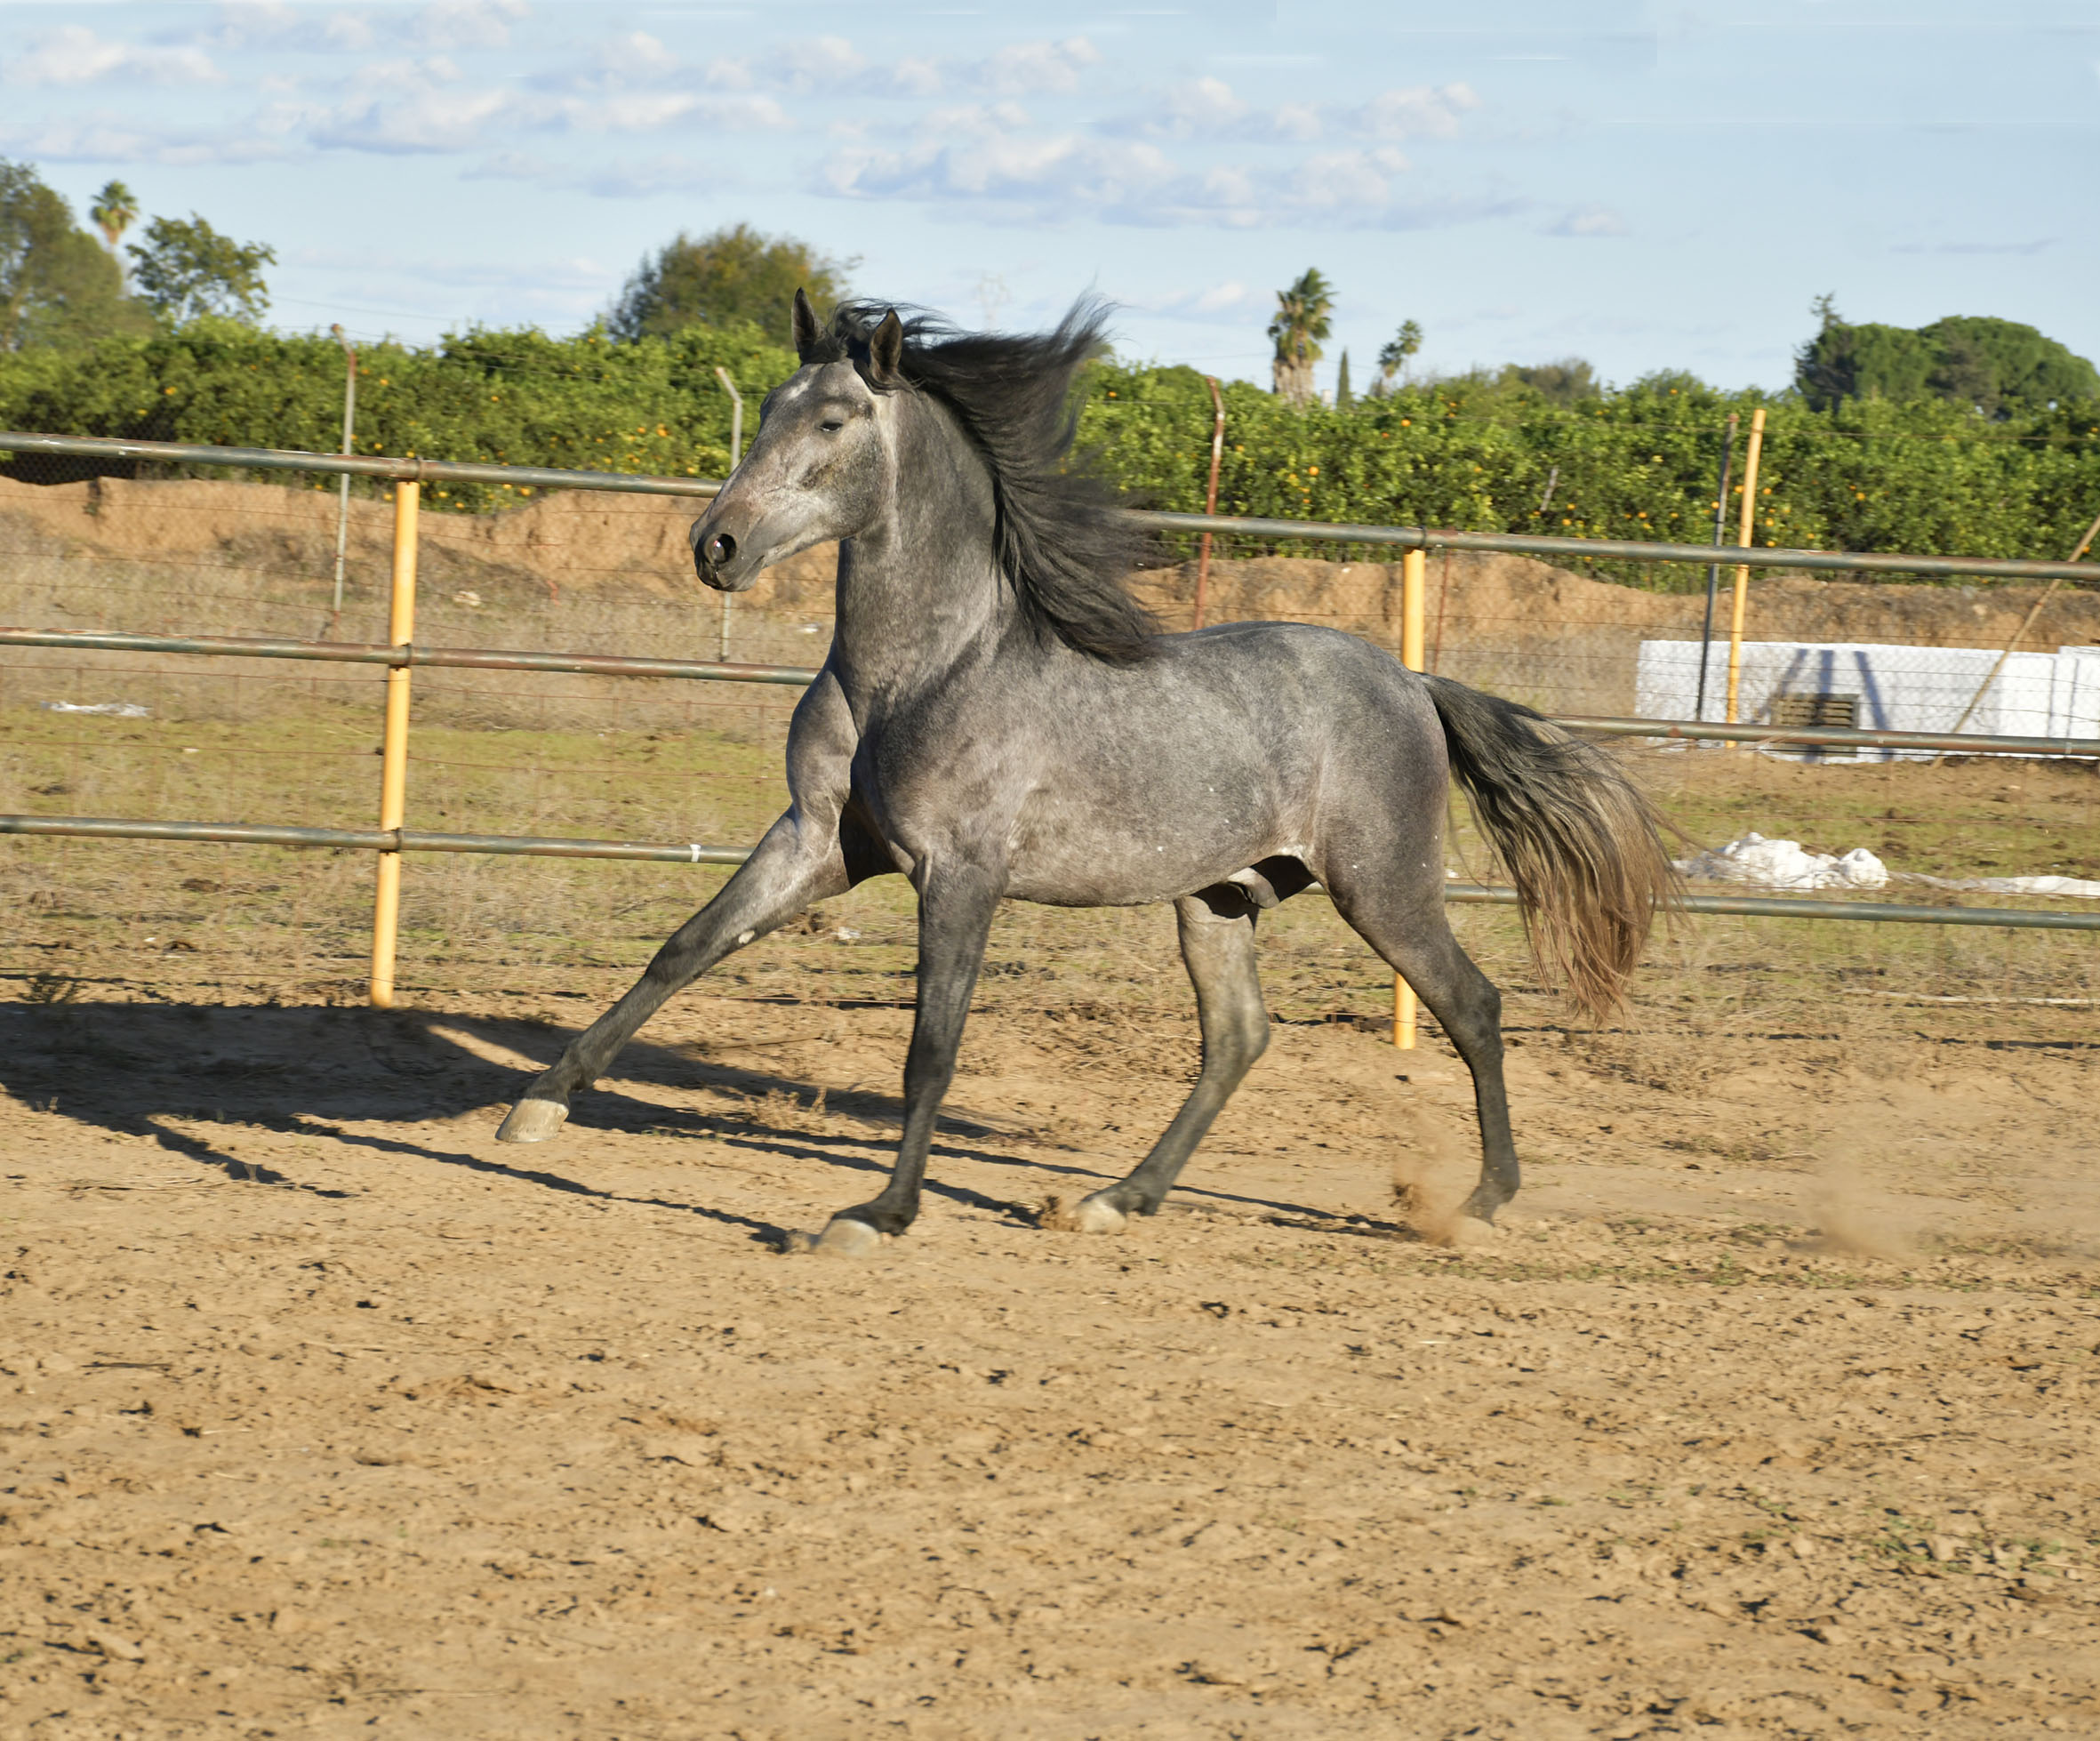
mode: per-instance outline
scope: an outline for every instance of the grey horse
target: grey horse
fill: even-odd
[[[1474,1084],[1484,1166],[1465,1212],[1489,1220],[1519,1184],[1503,1078],[1499,993],[1457,944],[1445,916],[1443,824],[1455,776],[1513,879],[1541,966],[1559,970],[1580,1006],[1600,1014],[1616,1005],[1673,877],[1650,809],[1612,758],[1517,704],[1407,668],[1362,639],[1320,627],[1256,622],[1162,635],[1124,588],[1139,538],[1108,488],[1071,459],[1076,373],[1103,349],[1103,308],[1083,301],[1047,334],[968,334],[876,304],[846,304],[823,322],[798,293],[793,323],[800,368],[766,397],[756,442],[690,535],[700,580],[727,593],[747,590],[769,563],[838,540],[835,636],[821,672],[796,707],[786,751],[790,804],[720,892],[661,948],[637,983],[532,1085],[497,1133],[513,1143],[546,1140],[649,1016],[696,976],[816,903],[880,874],[904,874],[918,892],[918,963],[899,1154],[885,1190],[832,1217],[819,1244],[851,1254],[910,1228],[995,910],[1007,898],[1080,908],[1174,902],[1203,1042],[1199,1079],[1170,1127],[1133,1173],[1078,1202],[1073,1224],[1102,1232],[1153,1212],[1268,1039],[1254,959],[1257,915],[1318,883],[1346,921],[1414,988],[1467,1063]]]

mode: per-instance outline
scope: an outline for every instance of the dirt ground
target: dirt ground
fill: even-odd
[[[1193,1067],[1193,1024],[1149,1011],[997,1007],[974,1023],[920,1226],[865,1263],[781,1254],[785,1234],[870,1193],[893,1136],[903,1009],[689,995],[650,1031],[554,1144],[500,1149],[496,1111],[589,1010],[484,994],[400,1012],[176,1002],[0,1004],[0,1736],[621,1737],[1908,1737],[2100,1733],[2099,1187],[2091,1168],[2096,1048],[2087,1011],[2055,1010],[1993,1030],[1987,1012],[1892,1007],[1866,1039],[1759,1027],[1677,1045],[1655,1014],[1622,1034],[1575,1035],[1542,996],[1511,999],[1512,1095],[1530,1182],[1490,1241],[1437,1242],[1474,1166],[1463,1073],[1439,1044],[1401,1055],[1360,1025],[1286,1023],[1164,1215],[1118,1239],[1048,1232],[1041,1206],[1127,1168],[1167,1118]]]

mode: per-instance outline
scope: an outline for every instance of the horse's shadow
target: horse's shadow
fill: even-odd
[[[212,1127],[247,1127],[481,1174],[552,1191],[687,1212],[780,1247],[788,1230],[709,1203],[621,1193],[546,1167],[520,1165],[369,1129],[373,1124],[410,1126],[479,1107],[496,1112],[558,1055],[568,1036],[542,1022],[361,1007],[57,1003],[0,1005],[0,1087],[20,1102],[110,1135],[149,1142],[225,1176],[337,1199],[355,1193],[240,1159]],[[683,1048],[637,1040],[621,1051],[617,1078],[577,1102],[573,1127],[699,1139],[851,1173],[886,1176],[889,1157],[871,1155],[902,1123],[901,1097],[862,1088],[829,1089],[794,1077],[706,1059]],[[1094,1183],[1115,1175],[960,1112],[942,1118],[934,1155]],[[931,1179],[926,1189],[956,1202],[1030,1226],[1040,1217],[1034,1205]],[[1329,1211],[1184,1186],[1182,1194],[1296,1222],[1332,1223]],[[715,1091],[705,1107],[682,1106],[624,1090],[622,1082],[650,1089]],[[828,1111],[870,1127],[865,1134],[837,1134],[808,1113],[821,1097]],[[1337,1231],[1399,1232],[1380,1222]]]

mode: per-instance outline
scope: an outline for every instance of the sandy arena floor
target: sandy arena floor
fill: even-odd
[[[1040,1206],[1127,1167],[1168,1116],[1193,1062],[1193,1028],[1149,1016],[977,1021],[920,1228],[865,1264],[778,1254],[781,1234],[869,1194],[886,1158],[906,1014],[686,998],[553,1145],[498,1148],[496,1110],[564,1036],[492,998],[414,1012],[91,1003],[0,1006],[0,1736],[968,1737],[1944,1737],[2100,1734],[2100,1213],[2091,1040],[2001,1047],[1892,1030],[1840,1055],[1797,1033],[1699,1062],[1534,1031],[1512,1053],[1514,1103],[1531,1181],[1491,1243],[1452,1248],[1434,1238],[1473,1169],[1463,1073],[1439,1047],[1406,1057],[1347,1025],[1286,1025],[1164,1215],[1121,1240],[1045,1232]]]

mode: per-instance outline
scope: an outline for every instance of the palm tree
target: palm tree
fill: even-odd
[[[1313,397],[1312,365],[1323,356],[1319,341],[1330,335],[1333,288],[1318,269],[1309,269],[1289,288],[1278,293],[1278,309],[1266,332],[1275,346],[1272,371],[1273,391],[1300,409],[1310,403]]]
[[[122,181],[112,180],[100,190],[90,210],[91,220],[101,229],[110,251],[115,253],[123,234],[139,216],[137,199]]]
[[[1397,375],[1403,379],[1409,361],[1420,349],[1423,337],[1423,330],[1417,322],[1410,318],[1403,323],[1394,338],[1383,346],[1378,355],[1378,361],[1382,373],[1380,387],[1389,392]]]

